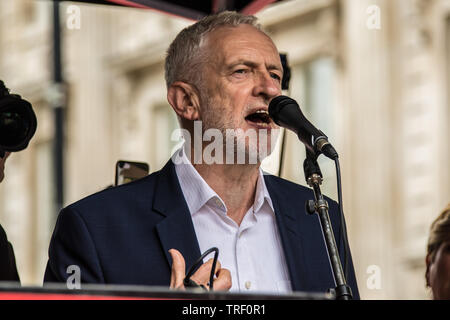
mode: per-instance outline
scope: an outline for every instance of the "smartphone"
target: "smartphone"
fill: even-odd
[[[148,175],[149,171],[149,164],[142,162],[136,162],[121,160],[116,162],[115,182],[115,186],[116,186],[131,182],[138,179],[142,178]]]

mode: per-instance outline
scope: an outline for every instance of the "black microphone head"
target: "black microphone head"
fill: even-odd
[[[314,132],[310,131],[312,126],[303,114],[298,104],[295,100],[291,98],[286,96],[280,95],[271,100],[270,104],[268,109],[269,115],[274,121],[278,125],[286,128],[293,131],[298,135],[304,136],[303,132],[310,135]],[[299,136],[299,137],[303,142],[303,137]]]
[[[293,131],[304,144],[309,151],[316,155],[322,153],[333,160],[338,157],[337,153],[328,141],[328,139],[325,134],[316,128],[303,114],[299,106],[295,100],[286,96],[281,95],[272,99],[268,108],[269,115],[277,125]]]
[[[268,109],[269,115],[274,121],[278,125],[284,127],[293,131],[298,135],[298,129],[301,124],[300,120],[306,120],[301,111],[299,106],[295,100],[291,98],[286,96],[280,95],[270,101]]]
[[[277,122],[278,118],[278,115],[280,111],[285,105],[287,103],[292,103],[297,104],[296,101],[286,96],[282,95],[281,95],[272,99],[270,103],[269,104],[268,111],[271,118],[278,124]]]
[[[276,124],[294,132],[305,145],[308,148],[312,151],[314,151],[315,138],[324,135],[311,124],[303,114],[297,102],[293,98],[281,95],[272,99],[269,105],[269,114]]]

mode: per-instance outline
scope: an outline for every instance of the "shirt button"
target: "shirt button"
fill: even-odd
[[[248,291],[251,287],[251,281],[246,281],[245,283],[245,287]]]

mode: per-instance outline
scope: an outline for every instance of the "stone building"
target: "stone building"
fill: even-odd
[[[450,200],[450,119],[448,90],[450,82],[450,0],[291,0],[273,4],[256,14],[281,51],[287,53],[292,70],[292,80],[288,94],[299,102],[304,112],[313,123],[327,134],[340,154],[347,228],[362,299],[420,299],[428,297],[424,279],[425,246],[430,223]],[[152,171],[162,168],[177,143],[170,136],[178,124],[167,102],[163,71],[164,52],[177,33],[192,21],[151,11],[67,2],[61,6],[64,74],[67,92],[65,150],[65,205],[113,184],[115,163],[119,158],[148,162]],[[32,102],[38,116],[38,130],[28,149],[8,158],[5,181],[0,185],[0,220],[14,246],[22,284],[41,285],[45,267],[49,240],[57,215],[54,199],[52,152],[53,114],[49,101],[52,97],[52,6],[50,1],[16,0],[0,0],[0,77],[12,91],[20,94]],[[281,176],[305,185],[302,167],[304,147],[291,133],[287,133],[286,152],[281,168]],[[320,163],[325,176],[323,191],[336,199],[334,164],[322,159]],[[276,173],[279,165],[276,153],[266,168]]]

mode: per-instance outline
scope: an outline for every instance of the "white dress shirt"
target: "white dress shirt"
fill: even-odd
[[[211,187],[204,180],[190,162],[183,151],[183,146],[178,152],[181,161],[175,161],[175,170],[184,196],[188,205],[199,244],[202,253],[212,247],[217,247],[219,251],[219,258],[222,268],[226,268],[231,272],[232,284],[230,291],[235,291],[247,292],[252,291],[278,293],[284,293],[292,291],[287,267],[276,222],[275,215],[271,199],[266,187],[261,168],[257,184],[253,206],[248,210],[243,219],[240,226],[227,215],[227,209],[223,201]],[[215,255],[211,253],[204,261],[208,260]]]

